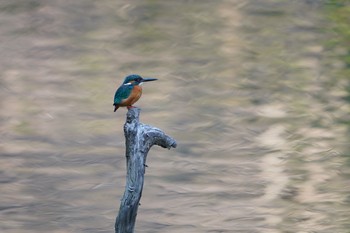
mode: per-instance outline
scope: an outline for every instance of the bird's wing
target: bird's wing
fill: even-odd
[[[132,85],[123,85],[119,87],[116,92],[114,98],[114,104],[120,104],[124,98],[125,99],[128,98],[132,90]]]

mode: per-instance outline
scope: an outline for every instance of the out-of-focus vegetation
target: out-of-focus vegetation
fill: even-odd
[[[349,80],[350,76],[350,0],[332,0],[328,2],[326,9],[328,17],[330,20],[330,28],[332,31],[333,37],[329,39],[327,46],[330,55],[336,56],[338,60],[342,62],[336,70],[336,77],[340,77],[339,78],[343,84],[344,82],[344,88],[346,93],[343,97],[344,101],[350,102],[350,84]],[[348,126],[348,133],[350,133],[350,119],[349,114],[346,114],[338,121],[345,124]],[[350,161],[347,162],[350,163]]]
[[[326,8],[328,16],[330,20],[330,28],[334,36],[330,38],[327,45],[327,49],[331,51],[331,54],[336,55],[343,63],[339,68],[339,75],[342,77],[350,77],[350,1],[346,0],[333,0],[329,1]],[[347,87],[348,96],[346,98],[347,101],[350,101],[350,84],[348,84]]]

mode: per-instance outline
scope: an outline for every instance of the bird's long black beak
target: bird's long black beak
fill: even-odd
[[[158,80],[159,79],[153,78],[143,78],[142,82],[146,82]]]

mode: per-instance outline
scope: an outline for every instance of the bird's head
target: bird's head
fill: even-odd
[[[139,75],[134,74],[127,76],[124,81],[123,84],[124,85],[139,85],[144,82],[153,81],[158,80],[154,78],[143,78]]]

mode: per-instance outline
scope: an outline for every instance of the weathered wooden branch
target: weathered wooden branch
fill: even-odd
[[[130,108],[127,113],[127,118],[124,127],[124,133],[126,141],[126,154],[127,176],[125,191],[121,201],[119,212],[115,224],[115,233],[133,233],[134,229],[139,202],[141,198],[144,181],[144,176],[146,164],[146,159],[148,152],[153,145],[157,145],[166,148],[176,147],[176,141],[157,128],[139,122],[140,108]]]

